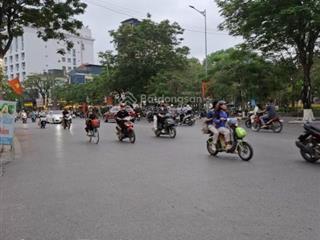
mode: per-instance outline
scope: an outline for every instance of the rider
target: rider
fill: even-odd
[[[157,113],[155,118],[154,121],[155,119],[154,128],[157,129],[159,125],[162,130],[164,124],[165,116],[168,112],[168,110],[164,102],[162,101],[160,104],[160,106]]]
[[[261,113],[262,108],[260,104],[256,104],[256,105],[253,110],[253,114],[250,116],[251,122],[252,124],[254,121],[254,120],[258,114],[259,113]]]
[[[63,123],[66,127],[67,116],[68,118],[69,112],[67,109],[68,108],[64,108],[63,113],[62,111],[63,119]]]
[[[97,116],[95,112],[92,107],[89,107],[88,110],[86,122],[86,126],[85,130],[88,134],[89,129],[91,132],[93,129],[92,124],[92,120],[97,119]]]
[[[273,100],[271,99],[270,98],[268,105],[267,103],[266,109],[261,113],[264,113],[264,115],[260,117],[260,119],[263,125],[262,124],[262,128],[265,128],[268,121],[269,121],[277,116],[277,115]]]
[[[126,109],[126,104],[124,103],[120,103],[120,110],[116,113],[115,118],[117,123],[121,130],[123,130],[125,126],[124,125],[124,118],[128,117],[129,115],[128,111]]]
[[[227,106],[225,101],[219,101],[216,108],[215,115],[213,122],[214,122],[218,132],[221,134],[223,134],[225,139],[226,145],[226,150],[230,150],[232,146],[231,144],[231,140],[230,131],[226,126],[226,124],[228,116],[227,110]],[[215,134],[213,137],[213,142],[217,142],[218,138],[218,134]]]

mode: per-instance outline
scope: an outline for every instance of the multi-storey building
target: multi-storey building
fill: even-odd
[[[52,69],[62,70],[67,73],[83,64],[94,62],[94,52],[93,48],[94,40],[91,34],[91,30],[87,27],[82,28],[79,32],[79,36],[67,34],[67,38],[75,44],[72,49],[67,51],[65,42],[54,40],[43,41],[37,37],[37,30],[29,27],[25,27],[23,36],[14,38],[10,48],[4,58],[5,74],[9,80],[17,76],[19,77],[20,81],[24,81],[28,75],[45,73]],[[63,56],[57,52],[62,50],[66,53]]]

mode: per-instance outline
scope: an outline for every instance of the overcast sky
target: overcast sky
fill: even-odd
[[[223,19],[219,16],[219,12],[218,8],[213,0],[136,0],[83,0],[88,6],[84,15],[80,17],[84,24],[89,26],[92,31],[94,42],[96,64],[98,61],[97,52],[102,51],[114,49],[108,31],[116,29],[119,27],[121,21],[131,17],[142,19],[146,17],[147,13],[151,13],[153,21],[160,22],[161,20],[168,19],[172,22],[177,21],[185,30],[183,44],[190,48],[190,56],[196,57],[202,60],[205,56],[204,35],[204,17],[188,6],[192,5],[201,11],[207,9],[208,53],[218,50],[231,47],[241,42],[241,38],[236,38],[217,30],[217,26]]]

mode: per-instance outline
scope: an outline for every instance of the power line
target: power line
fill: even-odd
[[[123,15],[129,17],[136,17],[138,16],[132,15],[131,14],[123,11],[116,10],[112,8],[93,2],[92,1],[94,0],[86,0],[84,1],[89,1],[88,4],[91,4],[95,6],[100,7],[104,9],[112,12],[118,14]],[[223,35],[228,36],[229,34],[221,32],[221,33],[219,32],[207,31],[207,34],[212,35]],[[204,31],[192,29],[186,28],[183,27],[184,30],[190,32],[201,33],[205,33]],[[96,0],[94,1],[106,2],[106,0]],[[144,18],[142,17],[138,17],[139,18]],[[123,6],[122,8],[124,8]],[[128,7],[127,9],[129,9]],[[138,12],[137,10],[136,12]]]

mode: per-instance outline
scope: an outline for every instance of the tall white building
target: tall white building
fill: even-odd
[[[87,27],[82,28],[79,32],[80,36],[70,35],[70,34],[66,37],[74,43],[74,47],[69,52],[66,48],[65,41],[49,40],[46,42],[37,37],[37,30],[33,28],[25,27],[23,36],[14,38],[10,48],[4,58],[5,72],[8,79],[11,79],[17,76],[19,77],[20,81],[24,81],[26,77],[32,74],[40,74],[52,69],[60,69],[68,72],[83,64],[94,63],[94,52],[93,48],[94,40],[91,34],[91,30]],[[65,49],[65,55],[58,54],[57,50]]]

